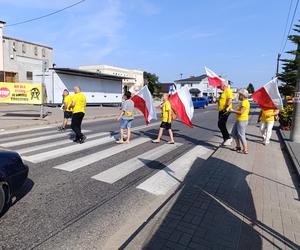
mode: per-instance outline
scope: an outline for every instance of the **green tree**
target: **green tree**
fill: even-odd
[[[144,81],[145,85],[148,85],[149,91],[150,91],[152,95],[153,94],[157,92],[159,92],[159,78],[156,74],[150,73],[145,71],[144,74]]]
[[[254,93],[255,90],[253,84],[251,83],[249,83],[247,89],[247,90],[250,94]]]
[[[278,76],[279,80],[283,82],[282,86],[279,86],[279,89],[282,94],[286,96],[289,95],[293,95],[295,89],[297,77],[298,61],[298,60],[300,53],[300,26],[298,23],[293,30],[297,33],[288,37],[288,38],[291,42],[297,46],[295,50],[285,52],[292,56],[291,57],[290,59],[282,59],[281,62],[283,62],[282,70],[284,70]]]

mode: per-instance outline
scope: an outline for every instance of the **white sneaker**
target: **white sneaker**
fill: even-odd
[[[230,146],[232,143],[232,139],[230,138],[231,139],[227,139],[223,144],[223,145],[228,146]]]

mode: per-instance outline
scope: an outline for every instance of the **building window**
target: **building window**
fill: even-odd
[[[34,53],[37,57],[38,55],[38,48],[36,47],[34,47]]]
[[[15,42],[13,42],[13,44],[12,48],[15,53],[17,50],[17,43]]]
[[[27,71],[26,74],[27,81],[28,80],[33,80],[33,73],[31,71]]]
[[[26,53],[26,44],[22,44],[22,52],[25,53]]]
[[[46,57],[46,51],[44,47],[42,50],[42,56],[45,57]],[[98,68],[97,72],[100,72]]]

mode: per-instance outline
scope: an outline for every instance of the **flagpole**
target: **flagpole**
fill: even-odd
[[[292,123],[292,127],[290,135],[290,140],[297,143],[300,143],[300,57],[298,57],[298,65],[297,78],[295,91],[294,102],[294,107]]]

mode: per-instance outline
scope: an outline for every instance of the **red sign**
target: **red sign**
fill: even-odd
[[[8,88],[4,87],[3,87],[1,88],[0,89],[0,98],[5,98],[9,96],[10,94],[10,90]]]

